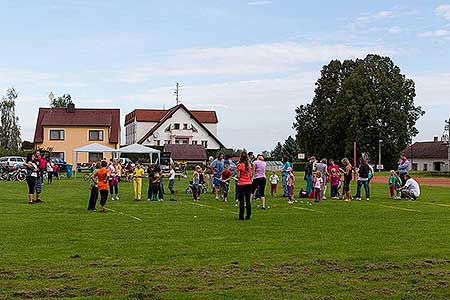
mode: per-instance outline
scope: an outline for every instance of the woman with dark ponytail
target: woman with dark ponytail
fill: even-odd
[[[244,150],[241,154],[239,163],[236,170],[237,172],[237,180],[238,178],[237,187],[239,203],[239,219],[244,221],[244,210],[246,210],[246,215],[245,219],[250,219],[251,213],[251,201],[250,201],[252,189],[252,167],[249,161],[248,153]]]

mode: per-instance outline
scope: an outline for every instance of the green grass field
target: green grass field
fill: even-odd
[[[181,191],[177,202],[166,201],[162,202],[134,202],[130,183],[121,183],[121,201],[108,203],[107,207],[113,210],[103,214],[86,212],[88,195],[87,183],[80,179],[55,181],[52,185],[44,185],[43,204],[29,205],[26,201],[26,183],[0,182],[0,299],[273,299],[450,299],[450,205],[448,188],[422,187],[423,193],[419,201],[393,201],[387,198],[387,186],[373,183],[371,201],[345,203],[328,200],[312,206],[299,202],[289,206],[284,198],[268,198],[271,208],[265,211],[256,209],[258,202],[254,202],[252,220],[239,222],[234,201],[224,203],[213,199],[212,195],[203,196],[199,204],[193,203],[190,196]],[[185,190],[188,181],[184,180],[174,186],[180,191]],[[299,174],[296,190],[303,184]]]

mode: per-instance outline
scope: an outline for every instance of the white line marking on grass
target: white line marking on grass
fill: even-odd
[[[117,213],[120,215],[126,216],[132,218],[141,222],[143,222],[143,220],[134,216],[130,215],[124,213],[119,211],[120,212],[116,212],[115,210],[107,208],[104,209],[112,212]]]
[[[399,207],[387,205],[378,204],[368,203],[370,205],[378,206],[392,209],[396,209],[405,211],[416,212],[421,212],[418,210],[412,209]]]
[[[295,206],[291,206],[291,207],[296,209],[305,210],[309,211],[322,213],[322,212],[307,208],[299,207]]]
[[[234,214],[238,214],[238,213],[233,211],[225,210],[222,208],[217,207],[204,204],[197,203],[191,202],[187,202],[190,203],[192,205],[208,208],[216,209],[222,211],[229,211],[229,212]]]

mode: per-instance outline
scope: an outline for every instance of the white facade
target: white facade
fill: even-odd
[[[448,166],[448,162],[444,159],[423,159],[413,158],[411,166],[411,169],[415,171],[447,171],[449,170]]]
[[[208,149],[220,149],[221,145],[217,141],[217,123],[206,123],[202,124],[209,130],[205,130],[188,112],[183,109],[179,109],[174,112],[172,116],[163,123],[159,125],[158,129],[153,132],[143,143],[143,145],[156,146],[162,146],[166,144],[197,144],[202,145]],[[134,121],[125,126],[126,136],[126,143],[129,145],[139,141],[154,127],[160,123],[154,122],[138,122]]]

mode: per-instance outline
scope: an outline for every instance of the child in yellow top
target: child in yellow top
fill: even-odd
[[[144,170],[141,166],[142,165],[138,162],[133,172],[133,185],[135,197],[136,202],[141,200],[142,188],[142,180],[144,176],[145,171]]]

